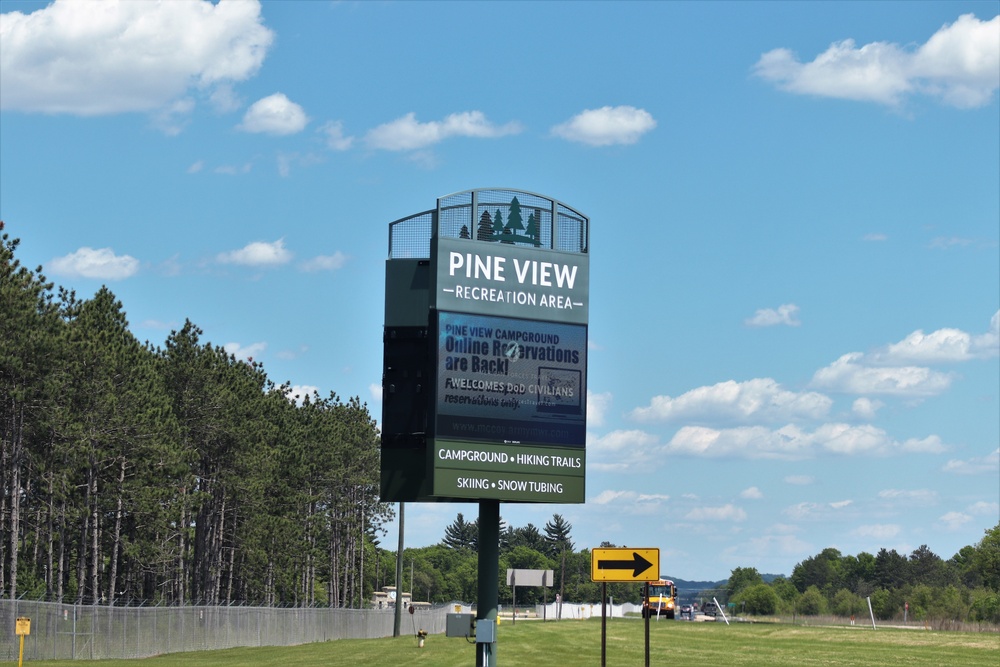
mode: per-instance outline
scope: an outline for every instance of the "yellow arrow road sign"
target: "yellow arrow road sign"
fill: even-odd
[[[638,548],[634,549],[633,548],[596,548],[592,550],[592,582],[637,582],[654,581],[659,579],[659,548]]]

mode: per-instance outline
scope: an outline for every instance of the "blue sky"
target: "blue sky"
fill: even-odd
[[[997,2],[772,3],[234,2],[3,2],[0,23],[0,215],[20,246],[19,258],[85,298],[105,284],[121,299],[137,337],[159,344],[188,317],[205,331],[204,339],[262,362],[273,381],[361,399],[379,416],[387,223],[434,207],[437,197],[472,188],[503,187],[542,193],[580,210],[591,218],[587,503],[582,505],[503,505],[505,521],[542,526],[556,511],[570,521],[578,548],[612,544],[661,548],[661,570],[683,579],[724,579],[737,566],[788,575],[796,563],[830,546],[849,554],[892,547],[905,554],[924,544],[946,559],[1000,521],[1000,20]],[[406,545],[434,544],[458,512],[475,518],[476,505],[407,505]],[[383,542],[395,546],[395,523]]]

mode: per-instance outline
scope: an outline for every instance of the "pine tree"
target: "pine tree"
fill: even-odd
[[[476,239],[480,241],[493,241],[493,222],[489,213],[488,210],[484,210],[477,226]]]
[[[553,515],[552,520],[546,523],[544,527],[545,537],[545,541],[548,547],[547,552],[550,556],[556,557],[563,551],[573,552],[574,545],[570,538],[570,533],[572,526],[558,513]]]
[[[472,523],[466,522],[462,513],[458,513],[456,520],[451,524],[445,528],[445,534],[442,544],[449,547],[457,549],[465,548],[474,551],[478,551],[478,521]]]
[[[501,210],[497,209],[493,218],[493,222],[491,240],[496,241],[503,241],[505,233],[505,227],[503,222],[503,218]]]

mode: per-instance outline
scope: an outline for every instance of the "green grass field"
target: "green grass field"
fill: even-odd
[[[805,667],[812,665],[854,667],[888,666],[997,667],[1000,663],[1000,634],[944,632],[870,627],[807,627],[778,624],[683,623],[675,620],[650,623],[651,666],[698,665]],[[464,639],[437,635],[428,637],[422,649],[413,636],[370,640],[346,640],[292,647],[241,648],[220,651],[174,654],[145,659],[112,661],[111,667],[233,667],[247,665],[258,667],[379,667],[390,665],[441,667],[467,667],[475,664],[475,646]],[[599,619],[584,621],[502,623],[498,629],[497,663],[503,667],[559,667],[601,664],[601,628]],[[641,667],[644,663],[644,624],[636,619],[615,619],[607,622],[607,667]],[[94,667],[95,661],[33,661],[24,663],[33,667]]]

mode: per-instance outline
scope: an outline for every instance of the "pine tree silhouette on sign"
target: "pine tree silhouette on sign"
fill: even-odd
[[[520,204],[515,196],[511,201],[506,225],[504,231],[502,242],[510,244],[517,243],[520,239],[518,238],[519,232],[524,231],[524,226],[520,210]]]
[[[491,240],[498,241],[502,239],[504,232],[503,218],[500,209],[497,209],[494,215]]]
[[[459,235],[459,238],[464,239],[472,239],[467,225],[462,225]]]
[[[477,228],[476,239],[480,241],[493,241],[493,229],[491,216],[488,210],[484,210],[480,218]]]
[[[529,217],[525,230],[525,235],[530,243],[536,247],[541,245],[539,224],[534,212]]]

